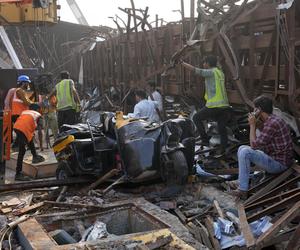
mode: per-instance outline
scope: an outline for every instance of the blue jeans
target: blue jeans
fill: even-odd
[[[253,163],[267,172],[273,174],[280,173],[287,169],[287,167],[276,161],[262,151],[253,149],[249,146],[240,146],[238,150],[238,154],[239,176],[239,189],[243,191],[248,191],[249,187],[249,179],[251,163]]]

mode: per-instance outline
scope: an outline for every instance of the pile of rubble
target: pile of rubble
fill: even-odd
[[[208,249],[252,248],[259,249],[269,246],[276,246],[280,249],[298,249],[299,243],[300,187],[299,189],[300,168],[296,165],[281,174],[276,176],[266,176],[250,189],[250,197],[244,202],[237,202],[230,194],[231,185],[227,182],[202,183],[197,177],[191,178],[192,182],[184,187],[180,186],[169,187],[162,184],[156,184],[129,187],[117,186],[103,194],[103,190],[107,189],[106,183],[98,186],[84,184],[59,187],[39,188],[34,188],[35,181],[31,182],[28,191],[24,183],[23,191],[12,190],[1,194],[1,239],[0,243],[3,249],[130,249]],[[94,187],[91,191],[88,187]]]

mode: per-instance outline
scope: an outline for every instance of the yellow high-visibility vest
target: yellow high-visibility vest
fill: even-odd
[[[205,97],[206,101],[206,107],[211,108],[224,107],[228,107],[229,105],[227,94],[225,86],[225,79],[224,74],[220,69],[216,68],[213,69],[214,75],[214,80],[215,78],[214,84],[207,84],[206,87]]]
[[[56,90],[57,106],[57,110],[63,110],[72,109],[76,109],[76,105],[73,94],[71,83],[72,81],[68,79],[65,79],[61,81],[56,85]]]

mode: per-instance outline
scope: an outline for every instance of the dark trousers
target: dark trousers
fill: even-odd
[[[204,107],[194,115],[193,120],[201,137],[202,141],[208,141],[209,139],[202,121],[207,120],[209,120],[216,121],[218,125],[218,130],[220,135],[221,145],[222,149],[226,149],[228,141],[227,134],[226,126],[229,120],[230,116],[229,108],[210,108]]]
[[[14,142],[13,139],[13,128],[14,124],[18,118],[20,116],[18,115],[12,115],[11,120],[11,143],[15,145],[13,146],[18,146],[17,137]]]
[[[22,168],[24,156],[26,151],[26,144],[29,148],[34,158],[37,155],[33,139],[29,142],[28,142],[26,137],[21,131],[14,129],[16,130],[14,130],[17,135],[18,145],[19,149],[17,161],[16,174],[18,174],[22,172]]]
[[[67,124],[71,125],[75,124],[77,119],[76,112],[74,109],[70,109],[68,110],[58,111],[58,123],[60,133],[61,131],[61,127],[63,124]]]

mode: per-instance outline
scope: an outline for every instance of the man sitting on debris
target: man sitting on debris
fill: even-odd
[[[281,173],[293,164],[293,148],[291,135],[289,126],[280,118],[272,113],[273,111],[273,104],[271,99],[264,96],[260,96],[254,100],[254,104],[255,108],[254,112],[249,114],[248,120],[250,127],[250,146],[241,146],[238,151],[239,177],[239,190],[233,192],[234,195],[241,199],[246,199],[249,186],[249,182],[250,168],[251,164],[254,164],[266,171],[268,173],[274,174]],[[257,123],[259,118],[263,123],[263,127],[258,136],[256,135]]]
[[[132,113],[128,114],[129,117],[136,118],[141,118],[145,117],[149,119],[150,121],[155,122],[160,122],[160,119],[158,113],[157,115],[156,107],[156,103],[152,101],[147,100],[147,95],[145,91],[143,90],[136,90],[135,92],[135,96],[137,104],[135,105],[134,109],[134,113]]]
[[[50,97],[54,95],[56,95],[57,101],[57,115],[59,130],[63,124],[68,124],[72,125],[76,123],[76,109],[79,104],[80,106],[80,99],[76,89],[75,90],[75,85],[72,79],[70,79],[70,74],[66,71],[62,71],[61,74],[61,81],[57,84],[56,85],[55,89],[50,95]]]
[[[44,158],[37,154],[33,140],[35,130],[37,126],[38,121],[42,115],[38,111],[40,107],[38,104],[30,104],[30,110],[26,110],[21,113],[14,125],[14,130],[17,135],[19,150],[18,154],[16,171],[15,180],[22,181],[30,179],[25,176],[22,172],[23,161],[26,150],[25,146],[27,145],[31,151],[33,156],[32,163],[36,163],[43,162]]]
[[[182,62],[182,66],[191,71],[194,71],[196,75],[199,75],[205,78],[205,93],[206,105],[199,111],[194,115],[193,120],[201,137],[202,145],[209,145],[209,138],[206,132],[202,121],[210,119],[217,122],[221,141],[221,148],[223,152],[226,149],[228,140],[227,135],[226,125],[228,120],[229,114],[229,104],[226,91],[225,84],[225,79],[224,74],[217,66],[217,56],[207,56],[204,61],[204,69],[197,68],[187,63]]]

